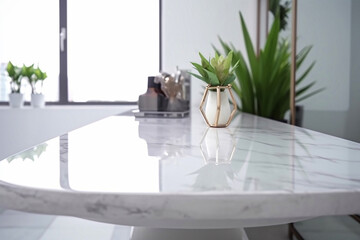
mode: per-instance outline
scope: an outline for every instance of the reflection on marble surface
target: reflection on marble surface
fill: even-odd
[[[20,153],[7,158],[6,160],[9,162],[13,161],[15,159],[22,159],[23,161],[27,159],[34,161],[40,157],[46,150],[48,144],[47,143],[43,143],[36,146]]]
[[[136,119],[131,116],[114,116],[89,125],[47,142],[47,150],[35,161],[23,161],[17,158],[10,162],[0,160],[0,205],[21,210],[77,216],[112,223],[146,226],[160,226],[194,228],[252,226],[282,223],[316,216],[346,214],[360,212],[360,205],[357,201],[360,197],[360,144],[308,130],[245,114],[238,114],[229,127],[210,134],[199,113],[194,111],[189,118],[175,119]]]
[[[221,130],[217,128],[207,128],[200,143],[200,149],[206,164],[213,163],[216,165],[227,164],[231,163],[235,150],[236,145],[234,136],[229,132],[231,131]]]
[[[0,180],[5,181],[12,184],[16,184],[20,186],[44,188],[47,189],[61,189],[59,182],[59,142],[57,138],[44,143],[24,151],[24,152],[17,154],[6,160],[0,162]]]
[[[188,134],[191,130],[191,126],[188,118],[176,119],[171,120],[173,121],[167,121],[166,119],[154,118],[140,118],[135,120],[138,124],[138,136],[145,141],[147,145],[148,155],[155,157],[160,157],[160,159],[164,159],[181,156],[185,149],[182,148],[177,145],[171,143],[175,141],[183,145],[190,142],[190,135]]]
[[[231,186],[236,182],[235,178],[238,177],[238,172],[243,164],[239,162],[232,163],[232,159],[235,151],[236,145],[234,137],[228,129],[208,128],[205,131],[200,143],[200,148],[204,161],[204,165],[189,175],[196,177],[192,186],[193,190],[198,191],[212,191],[219,190],[226,191],[230,190],[235,186]]]
[[[3,172],[25,171],[25,167],[38,169],[59,168],[59,157],[61,175],[76,190],[108,192],[158,192],[158,185],[167,186],[160,191],[198,191],[192,187],[197,177],[193,175],[211,162],[217,165],[228,164],[231,169],[230,186],[227,190],[236,192],[257,191],[299,192],[306,191],[321,191],[358,188],[360,184],[359,172],[360,168],[360,148],[359,144],[312,131],[242,114],[237,116],[230,128],[218,129],[208,129],[198,118],[170,119],[136,119],[126,116],[111,117],[74,131],[60,138],[60,150],[57,152],[59,141],[55,139],[26,151],[0,162],[0,180],[7,181]],[[38,159],[32,163],[21,163],[20,158]],[[213,171],[220,170],[223,166],[215,166]],[[159,179],[159,175],[161,179],[150,184],[148,180]],[[19,179],[27,177],[15,174]],[[209,173],[208,178],[214,175]],[[138,186],[136,191],[134,185]]]

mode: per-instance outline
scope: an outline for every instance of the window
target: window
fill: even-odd
[[[81,0],[77,1],[57,0],[35,0],[31,1],[23,0],[1,0],[0,5],[0,63],[4,63],[0,67],[0,101],[7,101],[7,95],[10,91],[8,81],[4,75],[7,62],[10,60],[19,65],[39,64],[40,68],[47,72],[48,78],[44,82],[44,91],[47,101],[59,102],[63,104],[85,102],[99,103],[124,102],[130,102],[137,101],[138,96],[146,91],[147,76],[158,74],[160,59],[159,32],[160,0],[119,1],[115,0]],[[28,87],[25,96],[28,101],[30,97],[30,90]],[[59,32],[63,32],[63,41],[59,41]],[[60,45],[64,46],[60,53]]]
[[[159,70],[159,11],[158,0],[127,1],[109,0],[84,0],[82,1],[68,1],[68,66],[69,100],[77,102],[90,101],[137,101],[139,95],[146,91],[147,83],[147,76],[157,74]]]
[[[44,83],[43,91],[45,92],[48,101],[58,101],[59,52],[58,28],[59,24],[59,5],[57,1],[41,0],[1,0],[0,3],[0,88],[0,101],[7,101],[10,90],[9,81],[5,76],[7,62],[10,61],[18,66],[35,64],[35,68],[38,64],[41,69],[47,73],[48,78]],[[23,82],[23,91],[27,100],[29,100],[31,91],[29,87],[26,87],[26,82]]]

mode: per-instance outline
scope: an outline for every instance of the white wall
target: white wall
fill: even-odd
[[[350,102],[349,111],[347,111],[346,116],[345,127],[346,125],[345,134],[346,138],[356,141],[360,142],[360,129],[359,125],[360,121],[360,44],[360,33],[359,29],[360,21],[360,17],[359,13],[360,9],[360,0],[352,0],[352,4],[351,9],[352,9],[351,18],[351,46],[350,77]]]
[[[315,1],[299,1],[311,5],[311,7],[301,8],[305,5],[299,5],[299,22],[305,21],[310,29],[309,24],[319,26],[316,31],[305,32],[300,29],[299,38],[304,42],[306,38],[308,44],[315,39],[314,52],[308,57],[317,61],[314,73],[310,76],[317,80],[321,85],[326,87],[324,92],[310,98],[305,104],[304,127],[333,135],[355,141],[360,142],[360,128],[358,127],[360,120],[360,70],[359,66],[360,58],[360,49],[359,45],[360,39],[359,27],[360,21],[359,13],[360,9],[360,1],[356,0],[323,0]]]
[[[325,87],[324,91],[302,102],[306,109],[310,110],[333,111],[346,111],[349,109],[350,79],[350,58],[351,48],[350,44],[351,38],[351,0],[303,0],[298,2],[298,52],[305,46],[312,45],[313,47],[303,66],[309,66],[312,61],[316,61],[316,65],[305,80],[308,83],[315,80],[316,84],[313,89]],[[303,68],[298,70],[302,73]]]
[[[240,24],[239,11],[241,11],[246,21],[254,44],[256,39],[256,1],[252,0],[195,0],[163,0],[163,25],[162,32],[163,36],[162,43],[163,47],[162,58],[163,63],[162,70],[169,72],[175,72],[177,65],[181,69],[192,69],[190,62],[199,62],[200,59],[198,53],[200,52],[206,57],[214,56],[212,45],[213,44],[220,49],[218,38],[219,35],[225,42],[231,42],[240,49],[244,49]],[[206,86],[201,81],[193,77],[191,81],[192,93],[192,107],[198,107],[203,91],[202,86]]]

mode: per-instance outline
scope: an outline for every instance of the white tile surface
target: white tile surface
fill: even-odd
[[[39,240],[77,240],[81,239],[92,240],[110,240],[112,236],[114,228],[114,225],[94,222],[77,218],[58,216],[54,221]]]
[[[131,236],[131,227],[94,222],[77,218],[70,217],[41,215],[39,214],[33,214],[3,209],[0,213],[0,240],[58,240],[56,239],[66,240],[129,240]],[[306,240],[356,240],[360,239],[360,224],[348,216],[339,216],[335,217],[323,217],[301,222],[295,223],[296,227]],[[287,225],[275,225],[277,226],[246,228],[246,230],[249,240],[287,240]]]
[[[39,239],[45,230],[46,229],[38,228],[30,228],[21,227],[17,228],[0,228],[0,239],[3,240],[39,240]]]
[[[127,226],[117,226],[115,225],[111,240],[126,240],[130,239],[131,235],[131,227]]]
[[[4,209],[0,209],[0,240],[38,240],[46,230],[55,218],[55,216],[34,214]]]
[[[49,215],[32,214],[28,213],[10,210],[5,210],[0,216],[0,228],[44,228],[46,229],[52,222],[55,218],[55,216]]]

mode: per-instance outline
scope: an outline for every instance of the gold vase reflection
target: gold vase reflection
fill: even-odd
[[[196,175],[195,181],[191,187],[196,191],[211,191],[215,190],[226,191],[232,189],[236,179],[237,173],[242,164],[242,162],[232,163],[232,159],[234,155],[236,144],[234,139],[231,133],[228,129],[208,128],[204,133],[200,143],[200,149],[205,163],[201,168],[192,173],[192,174]]]
[[[207,128],[204,134],[200,143],[200,147],[202,155],[206,164],[211,163],[216,165],[223,164],[227,164],[231,163],[235,150],[236,144],[234,139],[231,135],[231,132],[227,129]],[[230,136],[230,141],[228,140]]]

